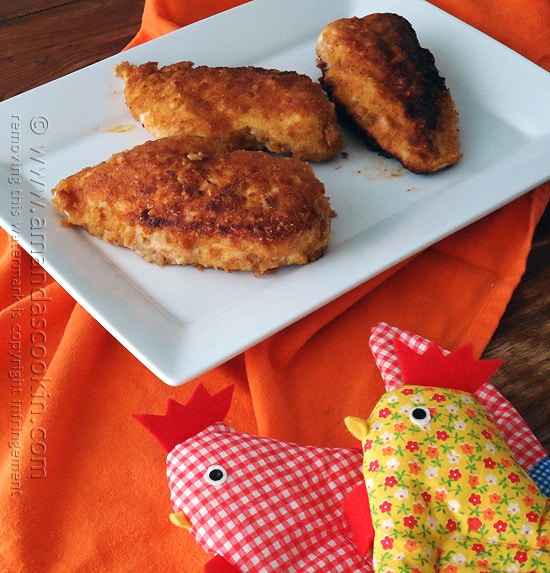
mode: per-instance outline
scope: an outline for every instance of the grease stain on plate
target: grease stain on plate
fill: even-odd
[[[106,132],[113,133],[124,133],[132,131],[136,126],[133,124],[119,124],[115,126],[106,130]]]

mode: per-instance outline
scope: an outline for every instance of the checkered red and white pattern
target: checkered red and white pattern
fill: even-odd
[[[402,342],[421,355],[427,348],[430,341],[419,335],[417,335],[382,322],[376,325],[372,328],[369,343],[378,368],[382,376],[387,391],[393,390],[403,385],[401,377],[401,369],[399,365],[393,342],[396,337]]]
[[[476,391],[475,396],[483,404],[488,416],[499,429],[518,463],[528,472],[546,455],[546,451],[526,424],[522,417],[508,400],[491,384],[487,382]],[[379,323],[372,329],[369,343],[375,359],[388,391],[396,388],[402,385],[401,372],[393,344],[395,337],[422,355],[431,341],[423,337],[384,323]]]
[[[305,446],[239,433],[222,423],[217,423],[177,446],[167,455],[167,472],[174,511],[183,511],[193,525],[192,532],[199,544],[209,553],[221,555],[243,572],[279,572],[372,572],[372,560],[360,556],[352,540],[352,535],[343,513],[343,497],[362,482],[362,454],[359,449],[327,448]],[[223,483],[213,484],[205,478],[211,466],[221,466],[228,476]]]
[[[546,454],[546,451],[511,403],[499,393],[497,389],[489,383],[485,383],[475,394],[482,403],[502,433],[506,442],[512,451],[517,462],[529,473]]]

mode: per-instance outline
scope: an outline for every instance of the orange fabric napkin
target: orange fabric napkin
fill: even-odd
[[[139,363],[49,277],[36,286],[40,270],[6,233],[0,232],[0,361],[2,380],[0,387],[1,450],[0,481],[0,571],[31,573],[107,571],[171,571],[198,572],[207,559],[188,534],[168,523],[169,493],[164,474],[164,454],[153,439],[130,416],[135,413],[163,413],[167,397],[185,402],[197,381],[174,389],[163,384]],[[382,391],[382,383],[367,345],[371,325],[381,320],[418,333],[451,350],[469,340],[479,355],[494,331],[514,289],[522,276],[534,229],[550,197],[550,184],[546,184],[356,289],[200,378],[210,392],[234,383],[236,389],[227,421],[238,429],[310,444],[343,445],[354,443],[341,422],[345,414],[367,415]],[[498,0],[437,0],[437,4],[550,69],[550,4],[545,0]],[[141,42],[240,2],[213,0],[146,0],[143,24],[133,44]]]

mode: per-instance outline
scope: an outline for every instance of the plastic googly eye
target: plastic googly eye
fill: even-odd
[[[226,482],[228,476],[226,469],[219,465],[213,465],[208,468],[205,474],[205,480],[212,485],[219,486]]]
[[[417,425],[421,427],[425,426],[429,423],[431,419],[431,415],[429,409],[423,406],[415,406],[411,411],[409,416],[411,421]]]

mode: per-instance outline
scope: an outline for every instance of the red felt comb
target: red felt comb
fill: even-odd
[[[429,386],[462,390],[473,393],[492,376],[502,363],[502,360],[478,360],[473,357],[473,344],[467,344],[446,355],[437,344],[430,342],[424,353],[420,354],[396,338],[393,342],[402,372],[402,377],[405,385]]]
[[[210,395],[203,385],[198,385],[185,405],[171,399],[167,401],[166,411],[165,415],[145,414],[132,415],[140,423],[156,438],[165,452],[169,453],[177,444],[198,433],[210,425],[223,420],[229,410],[234,386],[229,386],[216,394]]]

